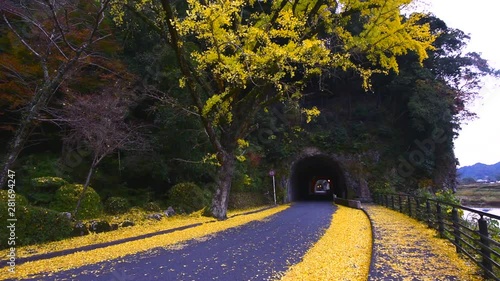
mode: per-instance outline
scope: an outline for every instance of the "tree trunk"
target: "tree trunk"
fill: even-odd
[[[87,191],[90,181],[92,175],[95,167],[95,165],[92,165],[88,173],[85,184],[84,185],[83,190],[78,199],[73,215],[74,218],[77,218],[77,214],[86,191]]]
[[[0,172],[0,190],[5,188],[5,184],[7,180],[8,171],[12,166],[23,149],[25,143],[30,136],[34,127],[33,120],[38,116],[40,109],[46,106],[53,90],[53,83],[47,83],[40,91],[36,92],[34,98],[26,107],[27,112],[24,113],[21,119],[19,126],[16,130],[13,138],[9,144],[7,153],[3,161],[3,166]]]
[[[0,172],[0,190],[5,188],[5,184],[7,179],[7,175],[8,171],[12,166],[16,160],[23,148],[25,143],[29,138],[34,127],[34,121],[45,107],[46,108],[55,91],[56,91],[60,83],[64,77],[63,70],[65,74],[75,63],[76,60],[66,64],[60,68],[61,70],[52,80],[48,79],[38,91],[34,93],[34,96],[30,103],[26,106],[26,112],[24,112],[14,136],[9,145],[7,153],[3,161],[3,166]]]
[[[21,125],[16,131],[14,137],[11,142],[8,149],[7,153],[3,162],[2,170],[0,172],[0,190],[5,188],[6,186],[8,171],[13,165],[24,146],[25,141],[27,140],[30,134],[33,127],[32,122],[23,120],[24,121]]]
[[[219,220],[223,220],[227,219],[227,210],[232,179],[234,174],[235,168],[235,161],[234,156],[230,153],[225,152],[222,158],[223,160],[219,169],[217,172],[217,189],[213,197],[211,211],[213,216]]]

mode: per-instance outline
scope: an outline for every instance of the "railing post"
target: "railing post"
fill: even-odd
[[[438,228],[439,234],[440,232],[441,237],[444,237],[444,225],[442,213],[441,206],[439,202],[438,202],[436,207],[437,209]]]
[[[407,203],[408,207],[408,213],[411,218],[412,216],[411,201],[411,197],[408,195]]]
[[[391,195],[391,201],[392,209],[395,210],[395,206],[394,195]]]
[[[461,241],[460,237],[461,235],[460,230],[459,219],[458,210],[454,207],[453,206],[452,213],[452,219],[454,230],[454,239],[456,248],[456,252],[459,253],[461,252],[461,245],[460,247]]]
[[[431,207],[430,202],[427,198],[426,200],[426,206],[427,218],[428,226],[431,227],[432,227],[432,220]]]
[[[481,245],[482,261],[484,268],[490,272],[492,272],[491,254],[490,245],[488,238],[489,238],[488,227],[487,222],[481,214],[481,218],[478,221]]]
[[[401,196],[402,195],[398,195],[399,210],[400,213],[403,213],[402,201]]]

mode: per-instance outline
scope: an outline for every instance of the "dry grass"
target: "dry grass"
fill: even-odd
[[[478,206],[491,207],[500,207],[500,184],[473,184],[471,185],[464,185],[459,187],[457,191],[456,196],[461,199],[464,205]]]

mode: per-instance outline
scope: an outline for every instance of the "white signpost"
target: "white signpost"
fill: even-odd
[[[276,196],[275,179],[275,171],[270,169],[269,174],[272,178],[273,186],[274,204],[276,205],[277,203]]]

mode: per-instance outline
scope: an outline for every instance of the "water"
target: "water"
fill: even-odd
[[[498,216],[500,216],[500,208],[482,208],[470,207],[473,209],[484,212],[490,214]],[[466,210],[464,210],[463,216],[466,220],[470,220],[475,217],[479,217],[478,215]]]

